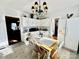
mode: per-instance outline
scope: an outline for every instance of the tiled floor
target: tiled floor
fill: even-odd
[[[79,55],[73,52],[70,52],[69,50],[62,48],[61,51],[60,55],[60,59],[79,59]]]
[[[38,58],[34,55],[32,55],[32,49],[33,49],[31,45],[30,47],[25,45],[26,44],[19,43],[21,44],[17,44],[13,46],[11,46],[12,48],[13,53],[7,54],[9,55],[4,56],[0,54],[0,59],[36,59]],[[71,52],[66,50],[66,49],[63,48],[61,51],[63,52],[60,52],[60,59],[79,59],[79,56],[74,53]],[[6,51],[5,50],[5,52],[6,52]]]
[[[71,53],[70,58],[71,59],[79,59],[79,53],[78,55],[73,53]]]

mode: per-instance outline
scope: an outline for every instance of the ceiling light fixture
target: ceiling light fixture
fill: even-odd
[[[40,2],[38,2],[37,1],[33,3],[35,4],[31,7],[32,13],[35,17],[36,16],[37,19],[45,19],[47,14],[48,8],[47,3],[45,2],[43,2],[41,6],[41,0],[38,1]]]

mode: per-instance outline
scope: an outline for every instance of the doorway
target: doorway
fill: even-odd
[[[20,33],[19,26],[20,21],[19,18],[12,17],[6,16],[5,17],[6,25],[7,31],[8,41],[9,45],[15,44],[16,43],[21,42],[21,37]]]

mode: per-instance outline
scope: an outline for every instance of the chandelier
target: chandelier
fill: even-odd
[[[47,4],[46,2],[43,2],[41,6],[41,1],[40,0],[37,2],[38,1],[34,2],[34,4],[31,8],[32,12],[32,16],[33,16],[38,19],[45,19],[47,17],[47,13],[48,9]]]

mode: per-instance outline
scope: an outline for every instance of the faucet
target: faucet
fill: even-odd
[[[27,36],[26,41],[30,41],[29,40],[31,36],[31,33],[28,33],[28,38]]]
[[[42,37],[43,37],[43,33],[41,32],[39,32],[39,36]]]

